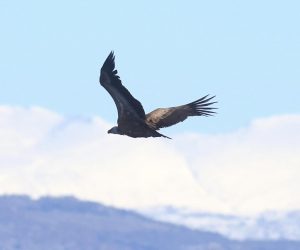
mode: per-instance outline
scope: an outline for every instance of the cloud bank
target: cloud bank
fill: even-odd
[[[105,132],[112,126],[97,116],[86,119],[79,117],[67,117],[39,107],[28,108],[5,106],[0,106],[0,194],[28,194],[34,197],[45,195],[74,195],[80,198],[92,200],[115,206],[136,209],[161,206],[174,206],[197,210],[226,213],[255,213],[267,210],[283,210],[300,209],[300,115],[288,115],[257,119],[247,127],[231,133],[215,135],[191,134],[175,135],[173,140],[157,139],[134,139],[122,136],[109,135]]]

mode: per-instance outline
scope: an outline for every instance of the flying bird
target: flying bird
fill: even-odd
[[[215,96],[211,96],[207,95],[193,102],[180,106],[165,108],[158,108],[147,114],[146,115],[142,104],[136,99],[135,99],[122,83],[115,67],[115,58],[113,50],[108,56],[103,65],[100,74],[100,84],[106,89],[113,99],[117,107],[118,115],[117,125],[110,129],[108,133],[131,136],[135,138],[140,137],[163,137],[172,139],[156,131],[161,128],[168,127],[183,121],[190,116],[210,116],[214,114],[214,107],[210,106],[217,102],[211,101]]]

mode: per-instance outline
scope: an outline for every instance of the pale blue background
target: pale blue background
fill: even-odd
[[[170,129],[169,134],[186,131],[213,133],[227,132],[248,125],[251,120],[260,117],[300,112],[300,1],[139,1],[10,1],[0,0],[0,104],[25,106],[38,105],[67,115],[88,117],[92,115],[98,115],[110,122],[114,123],[116,119],[116,110],[112,101],[106,92],[98,85],[99,69],[111,49],[115,51],[117,68],[125,86],[142,102],[146,111],[150,111],[155,108],[183,104],[198,98],[209,93],[217,95],[219,113],[215,118],[191,119],[185,123]]]

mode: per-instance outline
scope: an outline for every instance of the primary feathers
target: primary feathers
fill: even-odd
[[[107,133],[111,133],[125,135],[132,137],[163,137],[170,138],[156,131],[161,128],[171,126],[186,119],[190,116],[210,116],[214,114],[214,107],[210,106],[216,102],[212,101],[214,96],[210,97],[207,95],[193,102],[183,105],[166,108],[159,108],[147,114],[146,115],[142,105],[138,100],[134,98],[122,83],[115,69],[115,57],[113,52],[111,52],[105,61],[101,69],[100,76],[100,84],[106,89],[113,99],[116,105],[118,112],[118,125],[110,129]]]

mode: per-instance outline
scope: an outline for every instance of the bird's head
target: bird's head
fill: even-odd
[[[106,132],[108,133],[111,134],[109,133],[114,134],[120,134],[117,126],[115,126],[113,127]]]

